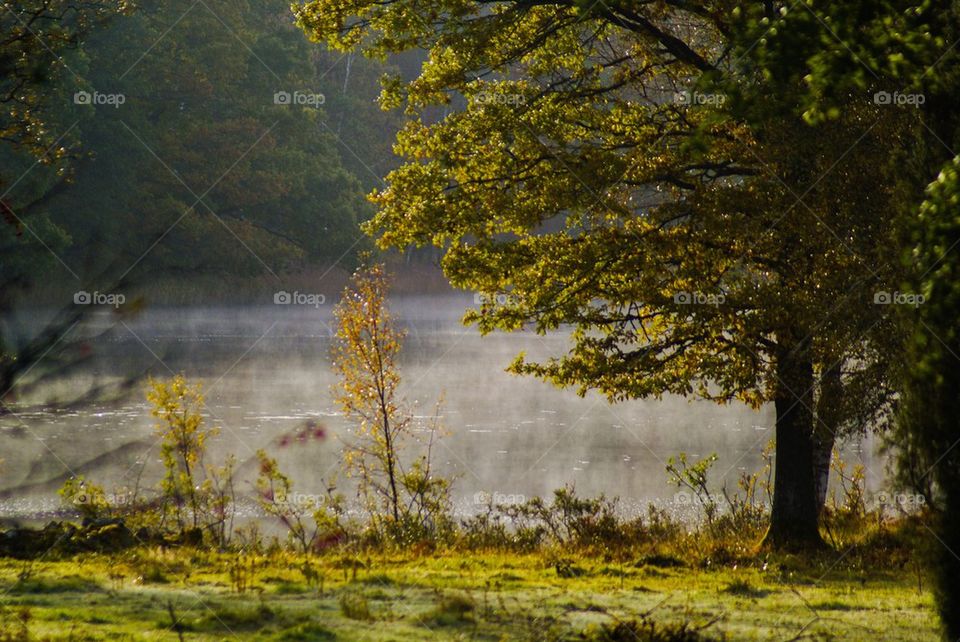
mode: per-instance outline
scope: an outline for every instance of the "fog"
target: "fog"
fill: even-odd
[[[505,502],[547,494],[569,483],[581,494],[618,497],[625,513],[644,512],[649,501],[671,509],[685,500],[667,481],[664,462],[681,451],[696,459],[716,451],[718,458],[710,478],[718,491],[723,482],[732,490],[740,474],[762,468],[761,449],[773,438],[772,407],[754,411],[741,404],[722,405],[676,397],[611,404],[595,393],[583,398],[539,380],[511,375],[503,370],[521,349],[533,358],[562,353],[567,344],[563,333],[542,337],[526,332],[481,337],[475,328],[462,326],[458,318],[473,299],[465,296],[407,296],[394,298],[390,306],[407,331],[401,366],[403,396],[414,409],[421,438],[441,396],[440,415],[445,435],[434,449],[438,471],[455,479],[452,493],[458,513],[472,513],[489,494]],[[218,463],[231,452],[239,462],[237,490],[250,497],[257,472],[253,456],[261,447],[277,458],[301,494],[314,495],[342,468],[341,448],[350,428],[337,413],[330,388],[334,381],[329,358],[332,304],[315,306],[296,306],[148,308],[138,318],[114,325],[108,312],[94,318],[88,331],[110,328],[106,334],[90,341],[91,358],[83,370],[36,394],[37,400],[144,370],[159,378],[182,372],[190,381],[203,381],[208,425],[222,429],[212,443],[208,463]],[[60,509],[57,490],[71,470],[119,492],[152,485],[160,478],[159,446],[142,382],[126,398],[68,409],[39,407],[30,412],[0,418],[0,457],[4,458],[0,510],[5,518],[41,519]],[[845,444],[844,458],[865,465],[868,489],[882,482],[883,466],[869,437]],[[324,440],[284,445],[283,438],[312,419],[326,428]],[[338,487],[350,493],[351,483],[340,474]]]

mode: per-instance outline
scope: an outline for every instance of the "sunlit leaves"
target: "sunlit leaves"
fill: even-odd
[[[951,361],[955,356],[949,354],[949,350],[960,343],[960,330],[952,312],[960,308],[960,265],[956,250],[960,242],[960,158],[955,158],[942,169],[935,181],[930,184],[915,227],[916,244],[911,257],[921,278],[919,285],[926,302],[922,311],[918,311],[928,325],[918,330],[918,340],[923,340],[922,361],[918,366],[922,369],[944,361]]]
[[[160,484],[162,501],[162,516],[164,523],[168,518],[174,519],[181,532],[188,527],[197,528],[204,522],[214,487],[216,470],[204,468],[207,440],[219,430],[205,428],[201,412],[204,402],[200,384],[190,385],[182,375],[177,375],[168,381],[150,380],[147,400],[152,404],[151,415],[157,419],[156,431],[161,440],[160,452],[166,474]],[[232,474],[229,463],[226,475]]]
[[[419,539],[449,526],[449,480],[432,472],[432,447],[440,427],[440,401],[428,432],[426,448],[412,459],[404,450],[415,437],[412,413],[398,397],[400,378],[398,361],[403,335],[387,306],[388,280],[383,266],[378,264],[356,271],[334,312],[337,325],[332,351],[334,370],[338,377],[334,390],[336,402],[355,429],[345,443],[345,456],[348,472],[358,479],[359,489],[378,535],[391,537],[396,541]]]
[[[409,428],[409,417],[401,408],[398,392],[400,377],[397,362],[404,334],[396,326],[387,306],[387,278],[382,265],[377,265],[357,273],[335,309],[336,335],[332,348],[333,368],[338,378],[334,390],[336,402],[347,419],[355,424],[356,432],[349,442],[345,456],[348,470],[358,478],[376,516],[383,510],[395,518],[399,516],[400,500],[398,485],[400,466],[398,459],[399,443]]]
[[[465,317],[483,332],[572,330],[569,352],[538,364],[519,359],[510,369],[618,400],[669,393],[696,394],[720,401],[739,399],[756,406],[772,397],[779,384],[772,370],[778,343],[809,337],[810,359],[823,366],[844,351],[861,355],[865,329],[879,322],[879,309],[862,305],[873,285],[863,274],[887,240],[883,200],[890,192],[881,180],[876,155],[897,127],[870,129],[875,114],[853,108],[829,135],[814,139],[772,82],[759,83],[739,64],[712,66],[734,42],[733,23],[754,20],[754,13],[732,17],[733,3],[643,4],[632,17],[613,19],[610,6],[560,2],[544,6],[502,1],[463,12],[455,1],[418,4],[424,23],[410,21],[408,2],[344,4],[319,0],[306,4],[310,11],[343,15],[337,35],[329,23],[303,23],[315,36],[338,41],[347,31],[360,47],[382,52],[389,42],[426,48],[431,54],[419,77],[404,85],[393,79],[387,89],[391,105],[405,108],[411,119],[399,135],[395,151],[407,160],[373,196],[379,212],[364,228],[384,247],[433,244],[444,249],[443,269],[453,285],[483,294],[482,303]],[[740,83],[771,98],[759,124],[741,118]],[[886,280],[893,271],[889,255],[874,277]],[[862,190],[871,195],[853,205],[847,195]]]

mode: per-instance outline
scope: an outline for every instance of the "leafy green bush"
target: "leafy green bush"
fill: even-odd
[[[573,487],[568,486],[554,491],[552,502],[548,503],[538,496],[518,504],[494,504],[492,499],[488,501],[484,511],[461,522],[461,544],[482,548],[509,548],[523,550],[533,550],[548,545],[576,547],[605,548],[630,544],[645,538],[645,530],[640,519],[623,520],[618,516],[616,502],[603,496],[588,499],[577,496]]]

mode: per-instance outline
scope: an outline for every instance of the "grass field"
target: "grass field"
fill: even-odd
[[[408,640],[684,640],[707,639],[755,640],[938,640],[929,583],[915,570],[882,570],[847,561],[839,553],[816,560],[782,557],[746,567],[690,568],[669,557],[617,562],[589,557],[566,559],[547,554],[453,553],[397,554],[358,558],[339,556],[306,558],[288,553],[242,555],[189,550],[139,549],[112,555],[88,554],[67,559],[28,562],[0,559],[1,640]]]

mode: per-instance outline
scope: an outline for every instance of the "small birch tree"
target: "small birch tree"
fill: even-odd
[[[433,533],[447,507],[449,482],[431,473],[430,456],[438,422],[435,418],[430,431],[430,445],[424,455],[406,469],[401,458],[401,449],[413,433],[413,417],[399,398],[398,390],[401,380],[398,363],[404,332],[397,327],[386,303],[388,281],[383,265],[375,265],[356,272],[334,312],[337,325],[333,350],[333,368],[339,379],[334,388],[335,399],[347,419],[356,423],[356,435],[347,445],[345,456],[348,472],[359,479],[359,493],[364,497],[378,532],[384,532],[384,515],[391,526],[416,526],[421,534]]]

